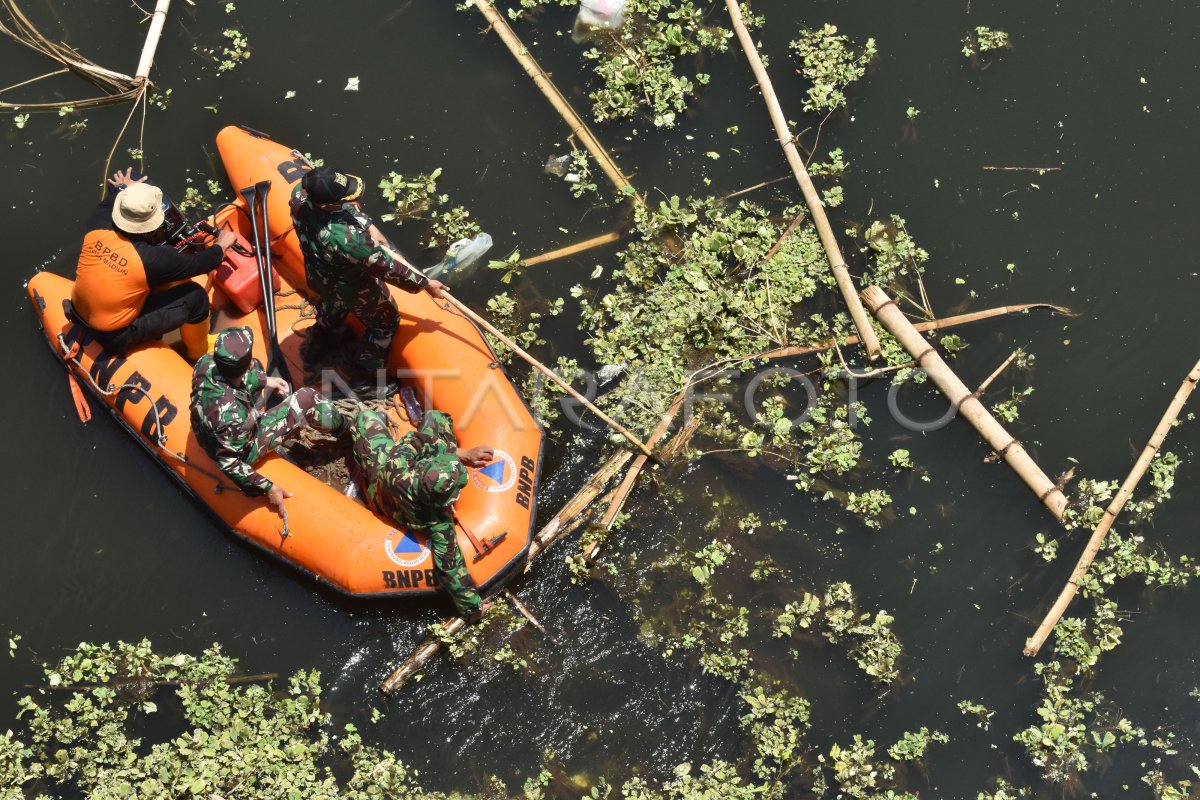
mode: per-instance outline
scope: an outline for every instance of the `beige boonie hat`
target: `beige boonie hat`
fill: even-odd
[[[133,234],[145,234],[156,230],[163,224],[164,214],[162,206],[162,191],[157,187],[141,182],[130,184],[117,194],[112,214],[113,223],[122,231]]]

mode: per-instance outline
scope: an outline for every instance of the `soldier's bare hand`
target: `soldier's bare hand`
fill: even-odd
[[[458,448],[456,455],[463,463],[470,467],[481,467],[491,462],[494,457],[494,451],[490,446],[484,445],[480,445],[469,449]]]
[[[112,178],[108,182],[115,187],[119,189],[123,188],[135,182],[145,182],[147,177],[143,176],[135,181],[132,178],[132,167],[128,167],[124,173],[120,171],[115,172]]]
[[[433,297],[437,299],[442,299],[449,287],[445,284],[435,279],[429,279],[425,290]]]
[[[268,504],[282,517],[284,516],[284,499],[293,496],[292,493],[285,490],[277,484],[273,484],[267,495]]]
[[[217,234],[215,238],[215,244],[224,250],[228,250],[231,246],[237,242],[237,234],[230,230],[226,229],[221,229]]]
[[[291,388],[287,381],[277,376],[268,376],[265,380],[265,386],[270,390],[285,395],[290,394]]]

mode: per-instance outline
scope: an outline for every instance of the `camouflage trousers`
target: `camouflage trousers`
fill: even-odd
[[[439,583],[449,593],[459,615],[468,616],[479,609],[482,603],[475,581],[468,572],[463,556],[457,542],[457,536],[453,520],[426,528],[429,535],[429,545],[433,555],[434,567]]]
[[[258,421],[254,437],[251,441],[245,460],[253,466],[262,455],[282,445],[286,439],[305,427],[313,427],[326,433],[337,435],[348,425],[335,406],[314,389],[307,387],[291,394],[279,405],[262,415]]]
[[[348,275],[334,267],[314,267],[310,265],[306,269],[306,275],[310,288],[319,296],[316,305],[316,325],[331,330],[342,324],[349,313],[354,313],[366,328],[355,358],[355,365],[366,372],[386,367],[387,354],[400,319],[399,311],[384,282],[366,274]]]
[[[426,413],[418,430],[408,434],[399,442],[393,441],[384,414],[364,409],[358,413],[353,429],[354,456],[362,475],[365,497],[373,509],[399,524],[427,534],[438,582],[449,593],[459,614],[466,616],[479,609],[482,603],[476,584],[467,569],[458,544],[452,508],[431,508],[421,499],[418,463],[440,450],[454,451],[453,419],[443,412],[432,410]]]

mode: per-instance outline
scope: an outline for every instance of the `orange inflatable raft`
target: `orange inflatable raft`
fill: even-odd
[[[424,535],[398,527],[275,453],[257,465],[260,472],[289,491],[287,528],[261,497],[251,498],[234,489],[200,447],[189,425],[191,366],[167,344],[153,341],[119,357],[108,354],[81,327],[66,320],[62,301],[70,297],[72,281],[45,271],[30,279],[27,290],[50,346],[95,400],[101,402],[140,445],[185,489],[237,536],[345,593],[369,598],[423,595],[437,591],[431,552]],[[411,386],[424,406],[451,413],[461,446],[491,445],[497,457],[487,466],[469,470],[469,480],[457,503],[458,542],[473,578],[486,590],[522,567],[531,540],[544,434],[479,331],[455,310],[425,293],[411,294],[392,288],[402,316],[387,362],[400,383]],[[254,131],[231,127],[221,130],[216,142],[234,191],[267,179],[273,183],[267,200],[273,261],[281,279],[277,304],[277,324],[282,350],[295,379],[305,374],[298,349],[312,320],[301,316],[299,296],[307,294],[302,258],[290,220],[288,198],[309,166],[291,150]],[[261,308],[244,315],[209,277],[197,279],[210,292],[216,329],[245,324],[256,330],[256,356],[265,363],[265,317]],[[249,217],[241,199],[226,206],[216,219],[251,240]],[[405,430],[411,429],[401,411],[392,411],[393,419]]]

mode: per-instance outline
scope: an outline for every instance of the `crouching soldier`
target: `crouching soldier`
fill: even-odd
[[[354,420],[352,435],[354,457],[361,472],[366,500],[374,510],[401,525],[427,534],[439,582],[449,593],[459,613],[470,621],[478,619],[485,607],[458,547],[453,506],[468,478],[466,466],[483,466],[491,461],[493,453],[490,447],[460,448],[454,435],[451,416],[435,410],[426,413],[418,430],[407,433],[398,442],[392,439],[384,414],[363,408]]]
[[[199,443],[226,476],[248,496],[266,495],[271,506],[282,516],[284,512],[284,500],[290,493],[255,470],[254,466],[264,455],[308,425],[336,437],[348,432],[349,422],[330,402],[314,389],[306,387],[294,393],[284,379],[267,375],[260,362],[252,356],[253,332],[247,327],[225,329],[217,336],[213,352],[200,358],[194,369],[191,394],[191,424]],[[283,402],[266,412],[260,412],[264,389],[287,396]]]

